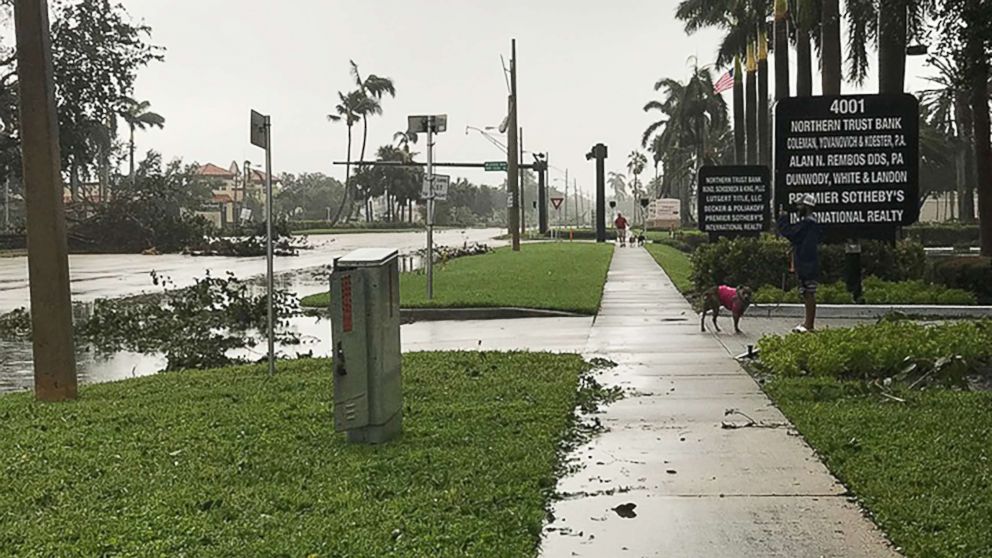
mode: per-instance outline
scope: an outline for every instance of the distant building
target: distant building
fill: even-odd
[[[247,181],[243,169],[234,161],[226,170],[212,163],[202,164],[196,172],[197,176],[209,182],[212,187],[212,201],[196,214],[205,218],[219,228],[238,221],[243,209],[258,207],[264,205],[264,188],[266,175],[263,171],[253,169],[247,161]],[[273,178],[273,190],[277,191],[282,187],[277,179]],[[263,215],[253,214],[247,220],[261,219]]]

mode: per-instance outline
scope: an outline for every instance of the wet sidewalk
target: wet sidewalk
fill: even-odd
[[[745,371],[733,360],[718,337],[699,331],[698,317],[645,249],[617,249],[611,266],[601,309],[586,345],[587,357],[602,356],[620,364],[602,375],[601,381],[633,392],[598,416],[607,430],[571,455],[584,466],[558,483],[562,499],[553,505],[554,521],[546,527],[542,545],[544,557],[616,557],[629,556],[700,557],[896,557],[878,530],[845,495],[845,488],[836,481]],[[731,321],[725,316],[721,325],[732,331]]]

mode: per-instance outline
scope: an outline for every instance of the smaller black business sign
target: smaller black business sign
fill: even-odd
[[[698,221],[700,230],[709,234],[713,237],[730,236],[756,236],[769,229],[771,214],[771,199],[770,172],[767,166],[756,165],[740,166],[704,166],[699,170],[697,195],[698,203]]]

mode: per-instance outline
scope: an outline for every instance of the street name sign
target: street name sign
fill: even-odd
[[[484,171],[507,171],[507,161],[489,161],[484,163]]]
[[[812,194],[816,201],[814,216],[827,232],[851,238],[892,236],[896,227],[913,224],[919,216],[919,105],[916,98],[909,94],[830,96],[782,99],[776,104],[774,125],[775,203],[780,208],[793,206],[807,194]]]
[[[771,218],[771,203],[770,170],[764,165],[750,165],[748,166],[704,166],[699,170],[697,197],[698,201],[698,221],[700,230],[714,236],[757,236],[763,231],[768,230]]]

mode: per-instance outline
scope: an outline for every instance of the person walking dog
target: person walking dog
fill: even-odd
[[[791,223],[791,214],[784,212],[780,213],[777,224],[779,234],[789,240],[793,249],[793,260],[799,285],[799,293],[804,303],[805,315],[804,323],[797,326],[792,330],[801,333],[815,331],[816,295],[820,270],[818,249],[821,237],[820,226],[812,213],[816,203],[813,194],[805,194],[798,207],[799,219],[796,223]]]

